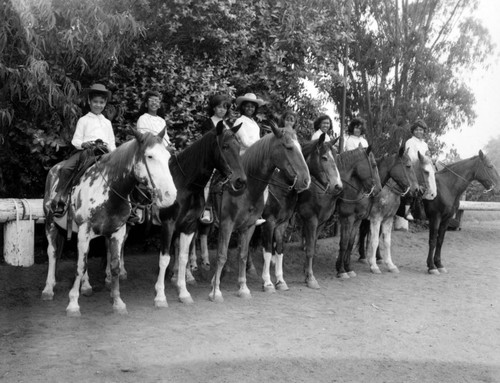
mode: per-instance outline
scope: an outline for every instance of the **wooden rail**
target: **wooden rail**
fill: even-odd
[[[466,210],[475,211],[500,211],[500,202],[491,202],[471,201],[460,201],[459,210],[468,211]]]
[[[43,209],[43,199],[28,199],[9,198],[5,199],[0,199],[0,224],[8,221],[23,220],[29,220],[30,218],[36,221],[36,223],[43,223],[45,220],[45,215]]]

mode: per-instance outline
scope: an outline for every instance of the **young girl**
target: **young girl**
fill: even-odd
[[[282,126],[286,128],[290,128],[295,130],[298,121],[297,114],[292,111],[288,110],[281,117],[280,126]]]
[[[314,122],[313,126],[315,130],[314,134],[312,135],[311,140],[315,140],[320,138],[319,137],[324,133],[325,133],[325,141],[328,142],[331,140],[331,133],[333,126],[331,118],[327,115],[320,115]]]
[[[72,185],[74,176],[77,170],[83,154],[85,150],[93,151],[95,155],[113,151],[116,147],[114,134],[111,123],[102,113],[111,94],[102,84],[95,84],[85,91],[88,96],[87,100],[90,112],[83,116],[78,120],[73,138],[71,142],[77,151],[69,158],[65,161],[63,166],[60,170],[59,179],[56,189],[56,196],[52,202],[52,210],[55,217],[63,215],[66,207],[67,192]]]
[[[139,114],[140,116],[137,122],[137,130],[142,133],[149,132],[153,134],[157,134],[165,128],[166,124],[164,117],[164,111],[161,105],[161,97],[158,91],[147,91],[143,97],[143,101],[139,110]],[[169,135],[165,134],[163,140],[165,146],[170,145]]]
[[[356,116],[350,123],[347,131],[348,135],[344,143],[344,151],[354,150],[354,149],[358,148],[361,143],[361,147],[368,147],[368,141],[364,138],[365,130],[365,120]]]
[[[266,103],[261,99],[258,99],[256,95],[252,93],[248,93],[243,96],[241,96],[236,99],[236,105],[242,115],[234,122],[235,126],[241,123],[243,124],[236,134],[241,144],[240,155],[241,155],[254,143],[260,139],[260,128],[255,119],[259,107]]]

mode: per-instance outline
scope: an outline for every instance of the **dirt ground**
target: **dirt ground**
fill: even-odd
[[[447,232],[443,257],[449,273],[434,277],[426,273],[427,231],[395,232],[393,238],[393,258],[402,273],[373,275],[365,264],[354,263],[358,277],[343,281],[335,278],[334,261],[338,247],[338,237],[320,240],[314,271],[322,289],[315,291],[305,287],[302,274],[303,254],[298,243],[290,243],[285,261],[285,278],[291,290],[272,294],[262,292],[260,278],[251,278],[249,284],[253,298],[245,301],[236,296],[236,275],[230,272],[223,281],[224,304],[208,302],[209,285],[208,278],[189,288],[195,303],[188,306],[178,303],[173,285],[167,284],[168,309],[156,310],[153,305],[157,252],[128,252],[125,256],[129,279],[121,283],[122,297],[127,304],[128,316],[113,315],[98,257],[90,260],[90,274],[95,294],[80,299],[82,317],[66,318],[67,295],[75,268],[74,260],[64,259],[59,267],[56,294],[53,302],[40,301],[40,295],[44,285],[46,265],[37,264],[27,269],[0,264],[0,381],[7,382],[313,382],[500,382],[500,256],[500,217],[488,213],[474,214],[466,212],[461,231]],[[262,263],[260,251],[254,251],[254,258],[258,271]]]

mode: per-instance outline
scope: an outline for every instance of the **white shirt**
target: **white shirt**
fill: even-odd
[[[161,117],[152,115],[147,112],[139,117],[137,124],[137,130],[142,133],[148,132],[156,135],[161,132],[166,125],[166,121]],[[168,135],[165,133],[163,140],[164,146],[168,146],[170,143]]]
[[[242,123],[242,125],[236,133],[236,135],[239,140],[241,145],[240,154],[241,155],[252,145],[260,139],[260,128],[258,124],[252,119],[246,116],[241,116],[234,122],[233,126],[237,126],[238,124]]]
[[[115,138],[111,122],[101,114],[97,115],[91,112],[89,112],[78,120],[73,138],[71,142],[74,147],[79,150],[82,150],[82,143],[90,141],[102,140],[107,146],[110,152],[116,149]]]
[[[417,138],[417,137],[413,136],[413,137],[407,140],[405,145],[405,149],[407,149],[408,156],[409,156],[412,162],[418,161],[418,152],[419,152],[423,155],[428,155],[426,154],[430,151],[426,142]]]
[[[361,136],[349,135],[345,138],[344,143],[344,151],[348,151],[356,149],[359,147],[359,143],[364,148],[368,147],[368,143],[366,139]]]
[[[311,140],[315,140],[320,138],[320,137],[323,132],[321,129],[319,129],[312,135]],[[325,134],[325,142],[327,142],[331,141],[331,138],[329,134]]]

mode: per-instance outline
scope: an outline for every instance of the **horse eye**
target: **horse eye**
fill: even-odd
[[[147,158],[149,159],[153,159],[153,156],[152,155],[148,155]]]

